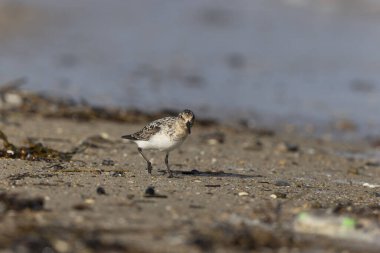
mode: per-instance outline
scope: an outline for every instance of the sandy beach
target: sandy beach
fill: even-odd
[[[33,0],[2,0],[0,8],[0,253],[128,252],[133,253],[230,252],[305,253],[334,252],[380,252],[380,118],[378,114],[380,106],[380,32],[380,2],[372,0],[353,1],[341,0],[220,1],[212,0],[175,1]],[[175,178],[168,178],[162,152],[146,152],[153,165],[153,172],[150,176],[135,144],[122,140],[121,136],[135,132],[152,120],[177,113],[186,108],[193,110],[197,118],[191,135],[181,147],[169,156]]]
[[[8,139],[1,153],[0,210],[1,215],[0,246],[3,252],[58,252],[340,252],[378,252],[380,245],[374,238],[379,235],[379,188],[380,164],[363,155],[377,149],[368,141],[343,142],[302,136],[295,133],[277,133],[267,129],[233,128],[218,124],[195,124],[192,135],[179,150],[173,151],[170,160],[175,178],[166,178],[163,153],[146,153],[152,160],[154,169],[151,177],[145,169],[146,163],[139,155],[135,145],[122,140],[119,136],[139,130],[145,123],[120,122],[96,118],[81,120],[58,117],[54,118],[43,116],[39,113],[26,113],[13,109],[2,116],[1,130]],[[57,153],[65,154],[82,146],[68,156],[56,157]],[[341,223],[340,219],[348,219],[349,224]],[[336,228],[341,232],[333,234]]]

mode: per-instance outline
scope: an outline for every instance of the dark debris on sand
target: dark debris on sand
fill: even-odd
[[[57,160],[66,161],[70,161],[73,156],[78,153],[83,151],[86,147],[86,145],[80,145],[72,149],[72,151],[67,152],[63,152],[47,147],[40,143],[36,143],[30,142],[28,146],[21,146],[19,147],[8,141],[7,136],[0,129],[0,138],[3,142],[3,147],[0,151],[0,157],[15,159],[19,159],[35,161],[42,161],[40,160],[48,161]]]
[[[34,211],[38,211],[43,210],[44,206],[44,199],[41,197],[26,197],[19,194],[13,193],[1,192],[0,195],[1,212],[5,212],[9,210],[21,211],[25,209],[29,209]]]
[[[2,104],[0,107],[0,114],[2,118],[6,118],[9,115],[15,112],[27,115],[38,115],[47,118],[66,118],[81,121],[97,120],[99,119],[116,122],[145,123],[161,117],[178,115],[179,111],[170,110],[166,109],[161,111],[149,114],[136,109],[111,108],[107,108],[91,105],[85,101],[76,101],[69,99],[59,98],[36,93],[27,92],[19,88],[27,81],[24,79],[16,79],[0,86],[0,99],[2,100]],[[204,126],[216,125],[216,120],[204,119],[198,119],[197,124]],[[17,102],[11,100],[7,100],[7,94],[11,94],[18,97]]]

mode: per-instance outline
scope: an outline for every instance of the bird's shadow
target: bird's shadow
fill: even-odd
[[[262,175],[251,175],[235,173],[231,173],[222,171],[200,171],[196,169],[191,169],[193,170],[172,170],[173,173],[175,177],[182,176],[204,177],[226,177],[245,178],[249,178],[262,177]],[[159,170],[159,172],[166,173],[166,171],[164,170]]]

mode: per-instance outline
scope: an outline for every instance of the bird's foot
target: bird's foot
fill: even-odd
[[[172,172],[170,170],[169,173],[168,178],[173,178],[174,176]]]

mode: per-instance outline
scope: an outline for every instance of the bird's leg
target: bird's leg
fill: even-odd
[[[141,148],[138,148],[138,150],[142,157],[146,160],[147,164],[147,170],[150,175],[152,171],[152,167],[151,163],[143,153]]]
[[[171,170],[170,169],[168,161],[169,153],[170,152],[166,153],[165,159],[165,163],[167,168],[167,170],[169,174],[168,178],[172,178],[173,176],[173,174]]]

